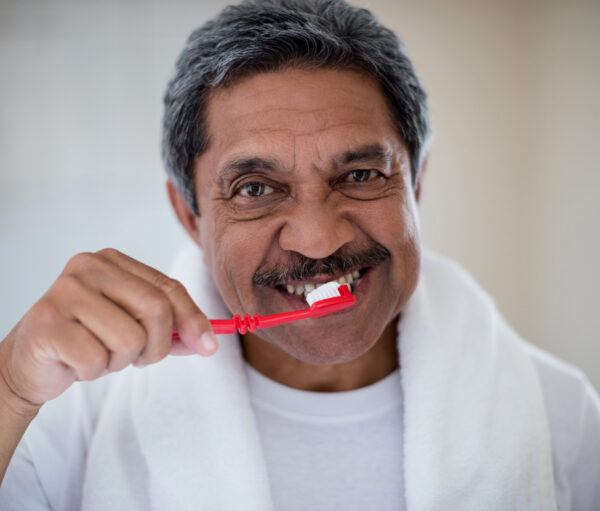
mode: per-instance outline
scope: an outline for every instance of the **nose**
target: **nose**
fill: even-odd
[[[342,246],[355,238],[355,230],[350,220],[344,217],[335,205],[329,205],[320,201],[311,201],[307,203],[298,203],[288,217],[279,234],[279,245],[284,250],[297,252],[309,258],[316,259],[322,259],[332,254]]]

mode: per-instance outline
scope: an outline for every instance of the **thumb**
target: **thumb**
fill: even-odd
[[[182,356],[196,354],[203,356],[211,356],[218,350],[218,340],[212,329],[205,331],[199,335],[186,335],[185,337],[181,336],[177,330],[173,331],[172,344],[169,355]]]

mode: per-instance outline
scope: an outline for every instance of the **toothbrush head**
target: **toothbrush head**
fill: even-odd
[[[340,292],[338,290],[340,284],[334,281],[330,281],[318,287],[306,295],[306,300],[309,306],[312,306],[316,302],[328,298],[332,298],[340,296]]]
[[[307,302],[310,307],[310,317],[318,317],[338,311],[355,303],[355,298],[350,292],[346,284],[341,285],[335,281],[331,281],[317,288],[309,293],[306,297]]]

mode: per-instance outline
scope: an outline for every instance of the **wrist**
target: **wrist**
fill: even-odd
[[[41,406],[27,401],[16,394],[5,381],[4,377],[0,377],[0,410],[4,413],[10,414],[27,422],[31,421],[37,414]]]
[[[4,413],[8,413],[15,417],[18,417],[26,421],[32,420],[36,415],[41,407],[41,404],[33,403],[22,397],[16,392],[10,376],[10,371],[5,359],[6,351],[4,345],[6,341],[0,342],[0,410]]]
[[[2,355],[6,354],[5,346],[5,341],[0,343],[0,486],[6,470],[15,450],[28,426],[36,415],[42,405],[35,405],[22,398],[11,388],[10,383],[7,379],[7,370],[6,360]]]

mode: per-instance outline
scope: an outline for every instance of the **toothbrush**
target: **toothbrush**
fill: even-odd
[[[355,298],[350,292],[347,285],[341,285],[332,280],[310,292],[306,297],[310,308],[294,311],[263,316],[256,314],[252,316],[246,314],[242,317],[236,315],[231,319],[212,319],[210,322],[215,334],[232,334],[237,332],[241,334],[258,329],[263,329],[307,318],[317,318],[347,308],[355,303]],[[179,339],[178,333],[174,330],[172,339]]]

